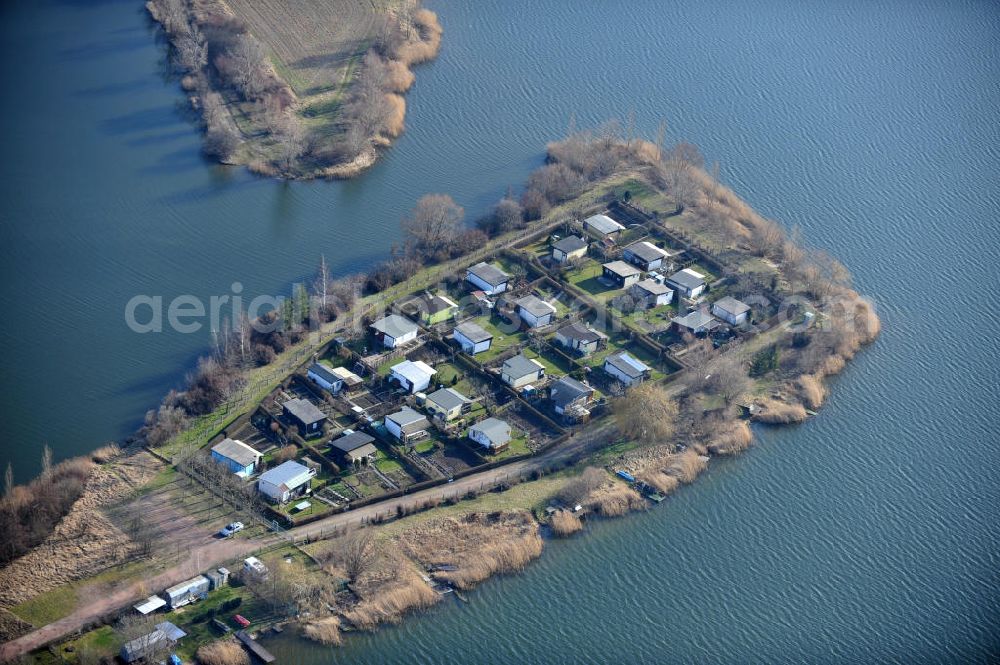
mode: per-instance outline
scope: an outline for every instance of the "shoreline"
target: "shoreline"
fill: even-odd
[[[350,604],[311,631],[314,635],[336,644],[341,618],[371,630],[383,620],[372,620],[372,612],[391,621],[399,621],[408,611],[436,602],[409,572],[427,569],[441,543],[467,542],[465,562],[483,558],[484,546],[469,545],[471,532],[494,547],[504,544],[481,516],[488,505],[500,525],[517,524],[516,538],[527,538],[519,554],[504,549],[488,567],[433,572],[430,578],[465,590],[493,575],[518,571],[543,552],[540,530],[561,521],[557,528],[568,535],[581,530],[575,510],[557,510],[551,517],[539,515],[558,493],[588,474],[586,467],[605,469],[599,481],[576,490],[573,501],[559,500],[568,509],[577,503],[593,514],[610,517],[649,507],[652,503],[611,471],[625,471],[663,497],[694,481],[716,455],[739,453],[753,442],[748,420],[736,410],[741,401],[750,404],[750,418],[767,423],[800,422],[821,405],[827,391],[823,381],[834,374],[878,333],[878,322],[869,305],[847,286],[820,281],[815,287],[829,290],[828,299],[839,300],[839,313],[831,312],[832,321],[851,321],[859,329],[854,336],[841,336],[824,352],[809,360],[811,370],[745,386],[750,397],[721,398],[717,387],[696,385],[691,369],[710,365],[722,358],[694,339],[686,341],[680,369],[669,374],[670,399],[683,401],[676,428],[660,443],[631,444],[615,431],[623,426],[614,412],[577,431],[579,449],[558,446],[524,462],[521,469],[529,479],[497,494],[486,490],[485,471],[454,482],[450,505],[422,504],[427,496],[448,504],[449,485],[441,484],[405,498],[376,503],[359,510],[372,516],[377,536],[399,544],[404,558],[390,557],[389,568],[407,573],[404,589],[379,579],[357,579]],[[704,220],[711,210],[747,230],[747,238],[758,232],[763,247],[768,224],[726,188],[712,181],[702,169],[683,167],[682,171],[698,190],[685,207],[674,195],[675,207],[686,209],[685,224]],[[560,207],[573,208],[579,199],[621,176],[608,190],[609,194],[641,181],[632,176],[648,169],[650,182],[655,181],[661,159],[654,145],[640,144],[630,148],[614,144],[635,163],[584,188],[584,192],[557,205],[545,220],[561,217]],[[342,531],[357,515],[350,511],[295,528],[295,541],[304,540],[303,550],[331,547],[330,541],[350,537]],[[324,564],[303,570],[320,588],[341,573],[334,554]],[[585,294],[563,273],[543,268],[542,279],[560,279],[567,293]],[[777,348],[778,340],[786,337],[782,328],[773,326],[754,338]],[[548,147],[555,164],[566,163],[569,140]],[[328,337],[366,308],[373,302],[361,300],[354,313],[335,320]],[[765,351],[745,342],[728,350],[757,359]],[[690,251],[707,251],[711,238],[690,237]],[[516,249],[540,233],[537,222],[523,237],[511,239]],[[685,227],[666,229],[667,237],[679,238]],[[536,482],[550,493],[538,499]],[[468,255],[459,255],[452,263],[469,263]],[[470,523],[454,515],[478,515]],[[569,460],[577,474],[561,469]],[[820,279],[804,269],[802,279]],[[660,215],[650,215],[651,223],[661,224]],[[404,281],[400,290],[412,289],[414,284]],[[591,299],[592,306],[611,306]],[[784,353],[794,353],[791,340]],[[783,254],[798,248],[782,246]],[[371,300],[389,297],[383,291]]]
[[[405,128],[405,94],[415,81],[414,66],[433,60],[439,51],[443,31],[434,12],[420,7],[416,0],[399,0],[378,11],[373,5],[348,15],[357,25],[358,34],[348,34],[338,46],[351,52],[357,45],[366,44],[364,53],[346,53],[347,65],[325,72],[339,79],[339,83],[308,84],[276,55],[279,51],[290,57],[287,35],[268,34],[266,38],[254,33],[256,11],[231,0],[146,0],[146,11],[165,36],[170,63],[203,133],[203,152],[221,164],[244,166],[257,175],[282,179],[350,179],[369,169]],[[318,19],[334,24],[340,19],[332,14]],[[338,53],[325,53],[329,61]]]

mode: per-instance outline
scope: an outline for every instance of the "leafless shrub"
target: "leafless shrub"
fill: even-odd
[[[580,475],[574,478],[564,485],[558,494],[558,498],[567,506],[573,507],[583,502],[597,489],[608,480],[608,475],[604,470],[596,467],[586,467]]]

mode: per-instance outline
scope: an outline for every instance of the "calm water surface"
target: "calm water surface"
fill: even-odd
[[[38,2],[0,9],[0,63],[7,123],[0,174],[1,309],[3,417],[0,421],[0,463],[10,459],[22,480],[34,473],[43,441],[67,457],[129,432],[166,390],[177,385],[210,340],[208,334],[135,335],[124,326],[123,305],[133,295],[225,294],[239,280],[247,293],[281,293],[311,272],[322,251],[340,273],[363,269],[388,251],[402,213],[425,191],[448,192],[475,215],[541,162],[541,146],[574,122],[583,127],[632,110],[648,135],[666,118],[672,139],[690,139],[721,164],[723,179],[765,214],[802,227],[809,241],[834,253],[853,269],[859,289],[873,296],[886,328],[881,338],[840,376],[821,415],[801,427],[758,431],[759,446],[737,460],[718,463],[704,479],[649,514],[593,525],[582,539],[553,543],[525,575],[486,583],[463,607],[448,602],[397,627],[351,640],[343,650],[320,649],[284,638],[271,644],[283,662],[984,662],[1000,659],[1000,458],[997,436],[1000,209],[1000,10],[994,2],[849,1],[633,2],[627,11],[617,3],[433,2],[447,33],[440,59],[421,69],[409,101],[408,132],[375,169],[352,183],[274,183],[203,163],[192,127],[179,111],[177,85],[163,78],[162,57],[138,2]]]

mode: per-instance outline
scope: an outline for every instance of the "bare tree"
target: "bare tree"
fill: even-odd
[[[267,80],[266,55],[259,41],[249,34],[243,33],[238,36],[234,44],[228,53],[232,68],[235,84],[245,99],[249,100],[258,98],[265,89]]]
[[[691,384],[704,392],[721,396],[727,405],[731,405],[743,396],[749,390],[753,383],[748,374],[747,362],[736,349],[732,349],[726,353],[710,360],[700,367],[693,367],[691,372],[697,372]]]
[[[14,477],[11,463],[9,461],[6,467],[4,477],[4,497],[10,497],[14,487]]]
[[[608,478],[607,474],[604,470],[594,467],[586,467],[580,475],[570,480],[559,492],[558,498],[571,507],[583,502],[592,492],[600,487]]]
[[[679,412],[677,404],[661,385],[651,382],[646,382],[630,390],[627,396],[616,399],[613,405],[618,430],[624,436],[642,444],[665,443],[674,435]]]
[[[403,220],[402,227],[407,237],[425,256],[430,256],[452,245],[460,232],[464,211],[450,196],[443,194],[427,194],[419,199],[416,205]]]
[[[325,255],[321,254],[320,263],[313,284],[313,294],[319,298],[320,305],[324,310],[327,306],[327,302],[331,279],[329,271],[325,259]]]
[[[376,554],[376,544],[374,530],[367,528],[360,528],[346,535],[334,542],[327,558],[339,564],[342,568],[350,581],[355,581],[375,564]]]

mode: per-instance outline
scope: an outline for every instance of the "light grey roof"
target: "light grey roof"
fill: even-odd
[[[621,260],[618,260],[603,264],[603,268],[622,277],[627,277],[641,274],[641,271],[634,266]]]
[[[389,368],[391,372],[403,377],[411,384],[417,384],[430,379],[437,371],[421,360],[415,361],[405,360]]]
[[[607,337],[606,335],[596,330],[590,328],[579,322],[573,322],[560,328],[556,334],[567,339],[575,340],[588,343],[598,341]]]
[[[674,292],[671,288],[652,279],[644,279],[634,285],[633,288],[639,289],[653,295],[662,295]]]
[[[599,214],[590,217],[585,220],[585,225],[603,234],[608,234],[617,231],[623,230],[624,226],[608,216],[603,214]]]
[[[448,298],[439,294],[432,294],[426,292],[411,298],[401,305],[404,312],[408,314],[417,311],[429,314],[434,314],[449,309],[457,307],[457,304]]]
[[[658,247],[647,241],[638,241],[627,246],[624,251],[633,255],[645,262],[649,262],[671,256],[668,252]]]
[[[226,439],[212,447],[212,451],[225,457],[245,467],[255,463],[260,459],[261,454],[243,442],[229,438]]]
[[[453,388],[443,388],[427,395],[427,400],[433,402],[448,411],[461,406],[469,401],[469,399]]]
[[[634,378],[638,378],[651,369],[649,367],[627,352],[623,351],[608,355],[605,363],[611,365],[627,376]]]
[[[304,424],[308,425],[323,420],[327,417],[317,406],[307,399],[295,398],[284,403],[283,406],[291,415]]]
[[[537,362],[527,358],[522,354],[518,354],[506,360],[503,365],[503,372],[515,379],[530,375],[535,374],[542,369]]]
[[[688,268],[685,268],[675,273],[668,278],[668,281],[680,287],[690,290],[694,289],[705,284],[704,276]]]
[[[417,331],[419,326],[406,318],[396,314],[391,314],[374,322],[371,326],[378,331],[395,339]]]
[[[157,629],[145,635],[126,642],[123,646],[121,652],[123,659],[127,662],[131,662],[151,655],[163,645],[170,641],[162,630]]]
[[[474,274],[483,281],[493,286],[497,286],[509,280],[510,276],[505,272],[499,268],[491,264],[485,262],[481,262],[468,269],[469,272]]]
[[[167,638],[173,641],[177,641],[186,636],[188,634],[171,622],[165,621],[160,623],[156,624],[156,629],[161,631],[165,634]]]
[[[695,310],[682,317],[673,317],[672,322],[681,326],[696,330],[708,325],[715,320],[713,316],[701,310]]]
[[[552,244],[553,248],[557,249],[563,252],[568,253],[587,248],[587,242],[578,236],[574,235],[570,235],[559,240]]]
[[[425,425],[429,424],[425,416],[408,406],[404,406],[401,410],[386,417],[398,424],[401,428],[405,428],[421,422]]]
[[[347,453],[372,443],[375,439],[371,436],[363,432],[355,431],[331,441],[332,446],[341,451]]]
[[[477,324],[471,321],[462,323],[455,327],[455,331],[474,343],[491,340],[494,336]]]
[[[504,421],[493,417],[489,417],[472,426],[472,428],[481,432],[495,445],[500,445],[509,441],[511,437],[511,428],[509,424]]]
[[[308,372],[310,372],[316,375],[330,383],[336,383],[343,380],[335,374],[334,374],[331,368],[319,363],[313,363],[309,368]]]
[[[283,486],[287,489],[293,489],[298,486],[309,480],[311,476],[309,468],[293,460],[289,460],[261,475],[259,482],[268,483],[279,487]]]
[[[517,300],[516,303],[519,308],[524,310],[536,317],[541,317],[547,314],[552,314],[556,312],[556,308],[547,302],[533,295],[530,294]]]
[[[749,311],[750,307],[744,303],[730,296],[725,296],[714,303],[712,307],[717,307],[730,314],[737,316]]]
[[[562,378],[551,386],[550,391],[550,398],[555,405],[560,406],[564,406],[572,402],[582,396],[594,393],[594,388],[571,377],[567,376]]]

